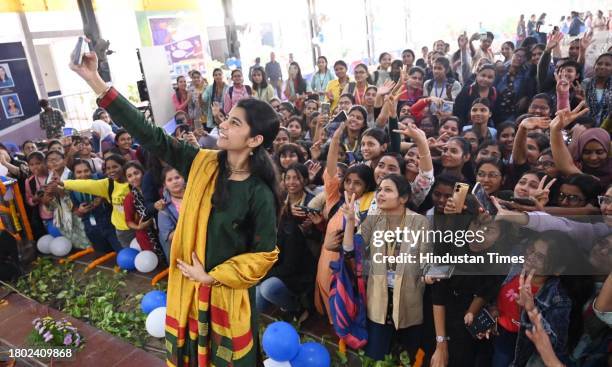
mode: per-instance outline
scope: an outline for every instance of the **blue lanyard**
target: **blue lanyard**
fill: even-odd
[[[442,85],[442,86],[439,96],[438,93],[437,83],[434,79],[434,96],[439,97],[437,98],[442,98],[442,96],[444,92],[446,85],[446,80]]]

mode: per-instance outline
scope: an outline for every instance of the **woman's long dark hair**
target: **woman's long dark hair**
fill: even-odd
[[[267,77],[264,68],[260,66],[257,66],[252,69],[251,73],[251,77],[256,72],[260,72],[262,76],[262,82],[258,84],[259,83],[252,82],[253,86],[253,89],[258,91],[267,88],[268,84],[267,83]]]
[[[177,99],[180,103],[184,102],[184,100],[182,98],[178,85],[181,79],[185,79],[185,77],[181,75],[176,78],[177,86],[175,90],[175,92]],[[187,92],[185,96],[186,98],[187,96]]]
[[[303,191],[305,191],[306,187],[309,183],[309,177],[308,168],[302,163],[293,163],[287,168],[286,173],[290,171],[294,171],[300,178],[303,185]],[[293,217],[291,213],[289,199],[283,206],[282,211],[282,216],[286,216],[290,218]]]
[[[407,198],[407,203],[406,201],[405,207],[407,207],[410,200],[411,194],[412,196],[412,191],[410,183],[403,175],[395,174],[388,174],[382,178],[381,182],[384,180],[389,180],[393,182],[398,192],[398,196]],[[378,186],[377,189],[378,191]]]
[[[254,137],[260,134],[263,138],[263,143],[253,150],[250,160],[250,169],[251,175],[259,179],[269,188],[273,195],[276,213],[278,218],[281,207],[277,176],[277,172],[271,159],[266,150],[271,148],[274,140],[279,131],[280,121],[276,112],[267,102],[251,98],[240,100],[235,106],[244,109],[246,116],[246,121],[250,128],[250,136]],[[227,151],[222,150],[218,153],[219,171],[214,194],[212,199],[213,205],[219,208],[224,208],[229,201],[228,183],[231,173],[228,167],[227,156]]]
[[[155,155],[145,151],[146,163],[146,170],[151,176],[152,182],[155,188],[160,188],[163,183],[162,172],[164,167],[163,167],[162,163],[159,158]]]
[[[215,68],[213,71],[213,80],[211,98],[211,104],[214,97],[215,93],[217,89],[217,83],[214,79],[214,74],[217,72],[221,72],[223,75],[223,70],[219,68]]]
[[[365,186],[364,193],[375,191],[377,186],[375,181],[373,169],[369,166],[364,164],[356,164],[350,167],[349,167],[344,176],[343,181],[339,188],[340,193],[342,198],[344,198],[344,179],[349,175],[354,173],[364,182]]]
[[[290,67],[293,66],[297,67],[297,72],[296,76],[297,84],[293,84],[295,85],[295,93],[298,94],[302,94],[306,93],[307,89],[307,84],[306,80],[302,77],[301,69],[298,63],[294,61],[290,63]],[[295,81],[289,81],[295,83]]]

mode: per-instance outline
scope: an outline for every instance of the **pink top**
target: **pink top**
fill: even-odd
[[[246,87],[243,84],[240,88],[235,86],[228,88],[224,96],[224,101],[223,108],[225,113],[227,114],[239,100],[249,98],[251,97],[248,92]],[[230,96],[230,89],[233,89],[231,98]]]
[[[182,202],[182,198],[180,199],[172,197],[171,196],[171,201],[172,203],[175,207],[178,213],[179,211],[180,213],[180,207]]]
[[[44,189],[42,188],[48,176],[42,176],[36,177],[31,175],[26,181],[25,185],[26,197],[26,201],[29,206],[34,207],[38,207],[39,213],[42,220],[49,220],[53,219],[53,212],[48,209],[46,205],[42,204],[35,204],[34,201],[35,193],[32,192],[31,187],[31,181],[35,180],[36,191]]]
[[[186,113],[187,113],[189,99],[187,98],[186,97],[185,101],[181,102],[179,100],[176,93],[175,92],[172,96],[172,101],[176,112],[180,110]]]

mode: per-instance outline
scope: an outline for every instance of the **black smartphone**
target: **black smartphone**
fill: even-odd
[[[329,138],[331,138],[335,132],[342,122],[346,121],[348,117],[345,111],[342,111],[339,113],[327,124],[325,128],[327,132]]]
[[[454,271],[455,267],[454,265],[444,265],[430,264],[426,264],[423,270],[423,276],[429,276],[435,279],[449,279],[452,275]]]
[[[478,181],[474,186],[472,193],[477,199],[481,206],[491,215],[496,215],[498,211],[481,184]]]
[[[309,207],[307,206],[297,205],[295,206],[308,214],[311,213],[316,214],[320,214],[322,210],[318,209]]]
[[[496,321],[487,310],[486,308],[483,308],[475,318],[470,326],[466,326],[471,335],[475,338],[477,338],[478,334],[483,334],[490,330],[496,325]]]

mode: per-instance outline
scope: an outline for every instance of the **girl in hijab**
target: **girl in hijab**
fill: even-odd
[[[567,110],[560,111],[555,119],[551,122],[550,133],[551,147],[554,160],[557,167],[563,175],[568,176],[578,173],[585,173],[590,174],[600,179],[602,185],[607,186],[612,180],[612,163],[608,157],[610,146],[610,138],[609,134],[606,130],[599,128],[592,128],[586,130],[576,138],[568,148],[563,141],[562,130],[577,118],[589,112],[589,109],[584,109],[585,103],[583,102],[575,109],[571,111]]]

